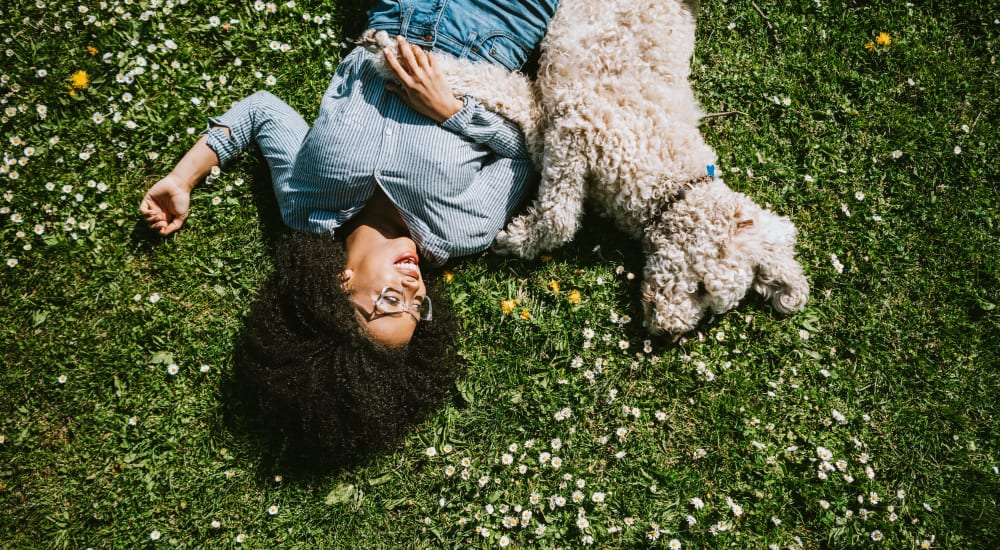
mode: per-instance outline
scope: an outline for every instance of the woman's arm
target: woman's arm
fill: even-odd
[[[410,107],[440,124],[458,112],[463,108],[463,102],[454,95],[444,76],[435,63],[434,56],[427,53],[422,48],[410,45],[403,36],[397,37],[399,57],[389,48],[383,50],[386,59],[401,83],[387,82],[387,88],[396,94]]]
[[[410,45],[402,35],[397,38],[399,53],[398,57],[389,47],[382,52],[401,83],[387,82],[387,88],[398,96],[410,107],[452,131],[467,137],[474,142],[488,147],[502,158],[523,159],[528,158],[524,137],[518,126],[501,116],[488,110],[475,99],[467,96],[463,99],[456,98],[444,75],[434,62],[435,55],[425,52],[422,48]]]

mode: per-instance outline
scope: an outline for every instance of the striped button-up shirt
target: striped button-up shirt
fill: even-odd
[[[464,108],[440,125],[413,110],[385,88],[385,80],[376,73],[370,53],[358,47],[343,60],[322,99],[319,115],[301,144],[289,179],[275,190],[285,223],[297,230],[330,234],[359,212],[379,188],[398,209],[420,251],[431,263],[440,265],[450,258],[486,250],[537,179],[519,127],[485,108],[473,98],[464,98]]]

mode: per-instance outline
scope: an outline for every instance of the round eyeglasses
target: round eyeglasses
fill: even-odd
[[[432,304],[429,296],[424,296],[416,299],[415,303],[407,303],[405,297],[401,291],[388,286],[383,289],[374,303],[374,311],[372,319],[378,316],[396,316],[406,313],[418,321],[432,321]]]

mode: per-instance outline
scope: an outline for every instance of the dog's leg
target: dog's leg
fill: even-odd
[[[544,166],[538,196],[523,214],[516,216],[497,236],[493,248],[497,253],[532,258],[543,252],[553,249],[571,240],[578,230],[583,210],[586,176],[588,168],[585,153],[587,149],[576,142],[572,135],[565,139],[549,135],[545,141],[545,153]]]

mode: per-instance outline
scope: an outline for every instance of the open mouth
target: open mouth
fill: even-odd
[[[397,258],[393,264],[396,269],[405,275],[416,278],[420,278],[419,261],[418,257],[412,253],[406,253]]]

